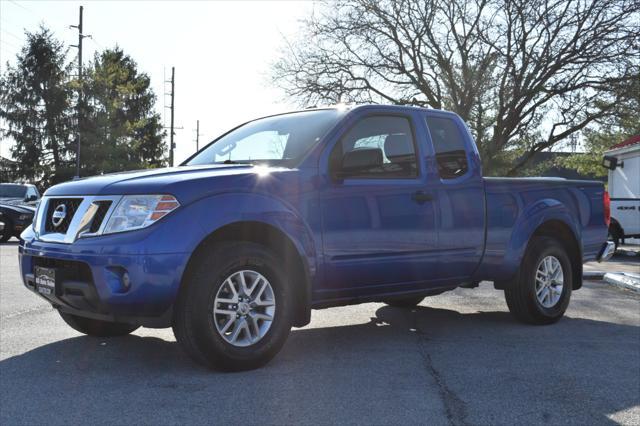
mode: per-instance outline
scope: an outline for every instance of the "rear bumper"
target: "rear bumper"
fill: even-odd
[[[71,246],[28,240],[22,241],[19,248],[19,262],[24,285],[30,290],[49,301],[57,309],[81,316],[109,321],[125,322],[153,327],[166,327],[171,325],[171,309],[178,291],[184,268],[189,258],[189,253],[139,254],[126,254],[126,246],[116,245],[100,246],[100,239],[94,239],[99,248],[92,253],[83,253],[64,251]],[[36,266],[51,268],[56,271],[55,290],[52,294],[42,294],[37,291],[34,274]]]
[[[612,241],[607,241],[603,246],[600,252],[597,257],[598,262],[601,262],[609,260],[613,255],[615,252],[615,245]]]

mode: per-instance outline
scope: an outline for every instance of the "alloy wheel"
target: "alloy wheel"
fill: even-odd
[[[535,282],[536,296],[539,303],[546,308],[550,308],[556,305],[560,299],[562,294],[564,283],[564,276],[562,266],[559,260],[554,256],[547,256],[542,259],[537,268]]]
[[[254,344],[261,340],[269,330],[274,320],[276,306],[273,288],[267,279],[261,274],[252,270],[241,270],[234,273],[227,278],[220,287],[215,297],[213,313],[215,326],[218,332],[229,344],[239,347],[246,347]]]

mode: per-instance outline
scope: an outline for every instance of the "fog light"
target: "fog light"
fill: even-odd
[[[125,293],[130,290],[131,286],[131,282],[130,277],[126,269],[120,266],[109,266],[105,268],[105,277],[106,281],[112,292],[117,293]]]

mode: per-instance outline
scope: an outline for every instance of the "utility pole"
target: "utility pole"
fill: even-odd
[[[171,74],[171,80],[165,80],[164,82],[165,84],[170,83],[171,89],[170,93],[167,93],[165,87],[164,96],[164,100],[166,103],[166,97],[168,94],[171,98],[170,105],[169,107],[164,106],[165,109],[168,108],[170,109],[170,124],[169,131],[170,129],[169,137],[170,135],[169,154],[169,164],[172,168],[174,164],[174,152],[176,145],[174,141],[175,131],[177,129],[183,129],[183,127],[175,127],[175,123],[174,119],[175,113],[175,67],[172,67]],[[163,126],[164,130],[168,128]],[[164,123],[164,115],[163,117],[163,125]]]
[[[170,118],[170,166],[173,167],[174,165],[174,151],[175,147],[174,140],[174,114],[175,108],[174,104],[175,92],[175,67],[172,67],[171,80],[171,100],[170,111],[171,109]]]
[[[200,151],[199,150],[199,138],[200,134],[199,129],[199,120],[197,120],[196,135],[196,152]]]
[[[74,45],[70,46],[78,48],[78,75],[79,85],[78,92],[77,115],[78,115],[77,122],[77,135],[76,158],[76,178],[80,178],[80,165],[81,143],[81,135],[82,109],[83,80],[82,67],[82,61],[83,39],[92,36],[83,34],[83,6],[79,6],[79,21],[78,25],[71,25],[70,28],[76,28],[78,31],[78,45]]]

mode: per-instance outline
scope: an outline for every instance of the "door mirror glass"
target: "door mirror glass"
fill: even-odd
[[[382,166],[383,162],[383,154],[381,148],[360,148],[346,153],[343,157],[342,164],[342,172],[345,174],[355,173],[372,168]]]

